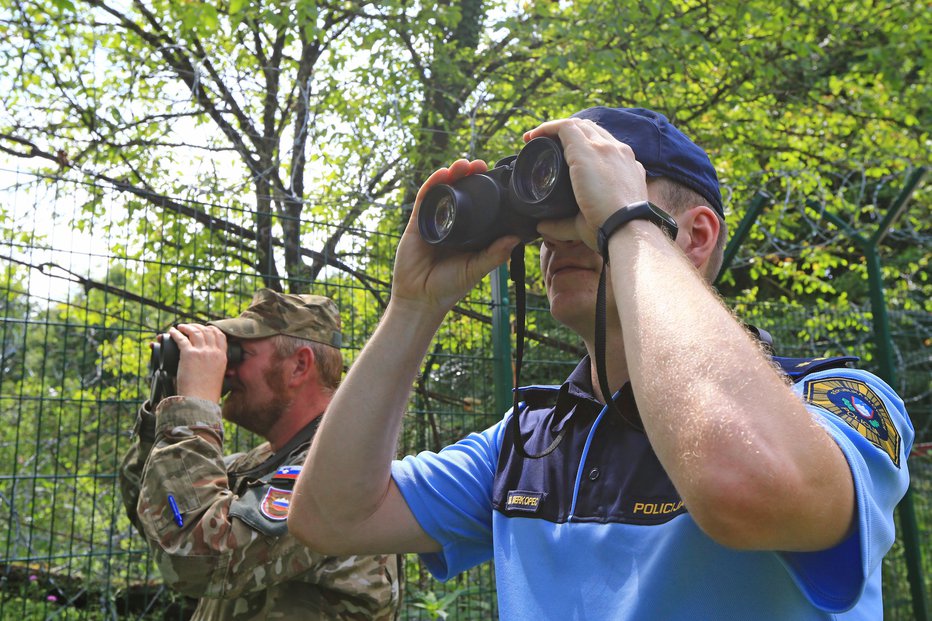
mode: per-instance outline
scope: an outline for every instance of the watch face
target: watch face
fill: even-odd
[[[636,204],[635,208],[638,212],[637,217],[649,220],[656,225],[674,241],[678,231],[678,227],[675,220],[668,214],[657,206],[650,202],[646,201]]]
[[[666,235],[672,239],[670,240],[675,240],[679,229],[675,226],[671,227],[669,222],[665,221],[660,221],[656,223]]]
[[[676,239],[678,228],[675,220],[668,214],[652,203],[646,202],[645,204],[653,216],[648,218],[664,231],[672,240]]]

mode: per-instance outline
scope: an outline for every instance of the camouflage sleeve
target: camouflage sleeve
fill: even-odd
[[[213,402],[173,396],[162,401],[156,411],[155,441],[144,470],[137,511],[166,584],[189,596],[229,599],[269,588],[300,576],[300,582],[318,585],[320,591],[341,599],[354,599],[369,610],[397,606],[398,578],[393,557],[351,557],[338,559],[314,553],[288,534],[286,520],[277,513],[289,499],[276,493],[274,485],[258,484],[237,497],[230,488],[223,458],[223,430],[219,407]]]
[[[155,427],[155,417],[150,408],[150,404],[147,400],[139,409],[132,436],[132,444],[123,458],[119,473],[119,481],[121,496],[127,516],[139,533],[145,535],[141,523],[138,518],[137,507],[143,470],[154,441]]]

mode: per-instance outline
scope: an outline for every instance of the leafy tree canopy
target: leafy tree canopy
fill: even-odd
[[[695,0],[418,0],[0,0],[0,168],[30,169],[36,214],[24,221],[14,201],[0,201],[0,284],[3,306],[1,394],[19,396],[4,402],[0,460],[16,477],[41,474],[48,482],[2,492],[19,498],[20,514],[9,518],[8,556],[48,558],[61,540],[75,546],[75,534],[55,532],[57,523],[86,531],[89,551],[131,546],[132,540],[115,536],[119,501],[100,513],[98,475],[115,471],[133,408],[145,391],[146,341],[173,321],[229,316],[239,311],[256,287],[339,294],[349,355],[370,335],[388,295],[394,246],[421,183],[434,170],[462,156],[494,162],[519,150],[524,130],[593,105],[648,107],[662,112],[708,151],[720,175],[729,226],[735,232],[757,196],[766,204],[717,286],[743,319],[754,323],[777,311],[800,355],[855,349],[869,359],[872,315],[864,240],[873,240],[883,272],[887,306],[898,314],[893,328],[902,385],[920,440],[931,430],[929,352],[932,342],[932,280],[929,276],[932,197],[927,178],[932,120],[928,3],[920,0],[720,0],[714,3]],[[404,450],[437,447],[497,418],[489,358],[490,284],[485,281],[446,323],[422,369],[402,441]],[[87,235],[108,264],[93,273],[29,258],[56,245],[35,226],[64,204],[72,206],[71,230]],[[575,354],[579,344],[543,310],[531,309],[524,380],[552,382],[565,376],[552,351]],[[30,292],[31,274],[54,270],[81,288],[64,304]],[[533,244],[527,257],[530,306],[545,306]],[[53,491],[62,472],[78,475],[73,484]]]
[[[520,133],[547,119],[567,115],[590,105],[643,106],[662,111],[708,151],[719,171],[733,230],[757,192],[768,192],[769,202],[719,286],[726,296],[741,304],[772,300],[867,312],[867,263],[851,232],[871,238],[913,175],[929,165],[930,39],[924,2],[728,1],[712,4],[687,0],[581,0],[574,2],[400,2],[225,0],[55,0],[0,0],[0,151],[51,174],[115,187],[125,195],[115,252],[128,258],[152,257],[152,236],[164,236],[172,261],[195,274],[192,286],[164,285],[164,275],[140,278],[143,290],[170,290],[180,305],[192,311],[232,273],[254,274],[260,284],[298,292],[336,272],[361,283],[383,305],[391,240],[377,242],[348,232],[377,228],[388,235],[399,232],[417,188],[432,170],[462,156],[494,161],[521,148]],[[880,244],[890,307],[908,311],[932,311],[928,245],[929,191],[920,180]],[[105,211],[100,193],[89,192],[81,207],[87,223]],[[542,293],[539,277],[529,259],[532,293]],[[221,249],[203,242],[206,231],[222,236]],[[162,223],[160,232],[150,226],[155,213]]]

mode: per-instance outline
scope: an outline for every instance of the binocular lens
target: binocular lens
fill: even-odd
[[[484,247],[495,238],[496,232],[502,229],[500,220],[501,185],[486,174],[476,174],[461,179],[453,186],[442,184],[430,188],[422,201],[418,218],[418,226],[422,239],[431,244],[461,249],[476,249]]]
[[[529,183],[527,187],[531,196],[535,200],[541,200],[547,197],[552,191],[558,177],[560,161],[556,152],[552,150],[547,150],[539,153],[531,166]]]
[[[433,217],[433,226],[436,239],[445,239],[454,225],[456,210],[455,202],[452,196],[448,194],[441,198],[436,205]]]
[[[525,215],[538,219],[565,217],[577,211],[569,177],[569,171],[564,159],[561,145],[557,140],[546,137],[538,137],[528,142],[515,159],[511,183],[515,209]]]

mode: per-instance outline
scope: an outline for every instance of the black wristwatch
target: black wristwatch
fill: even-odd
[[[649,201],[639,201],[626,206],[608,217],[598,231],[598,248],[605,262],[608,262],[608,242],[613,233],[631,220],[640,219],[648,220],[656,225],[669,236],[672,241],[676,239],[678,228],[676,221],[668,214]]]

